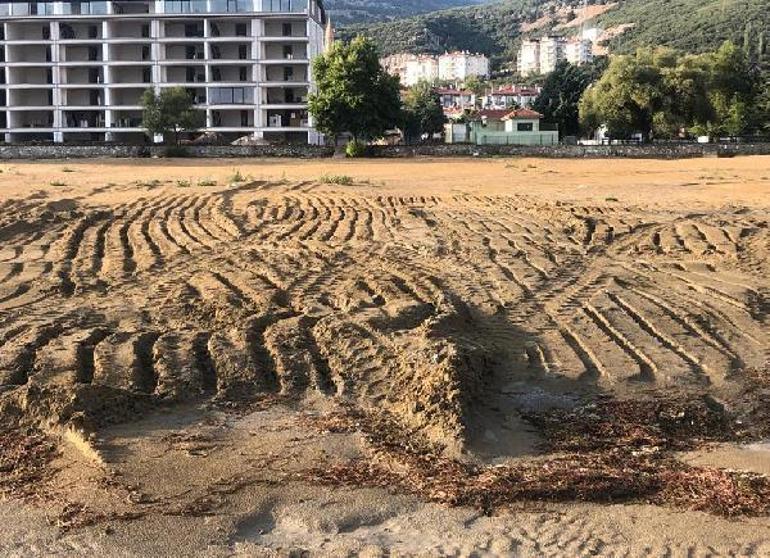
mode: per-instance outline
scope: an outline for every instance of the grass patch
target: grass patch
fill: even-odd
[[[230,177],[229,180],[232,183],[241,183],[249,181],[249,177],[241,172],[240,169],[236,169]]]
[[[323,184],[350,185],[354,182],[352,177],[345,175],[323,175],[319,178],[319,182]]]
[[[56,180],[50,182],[50,186],[57,187],[63,187],[68,185],[65,182]]]
[[[183,188],[187,188],[191,186],[192,184],[190,180],[180,179],[175,181],[178,187]]]
[[[205,178],[203,179],[198,180],[197,185],[203,187],[214,187],[218,184],[216,180],[214,180]]]
[[[62,169],[62,172],[67,173],[72,173],[76,172],[76,170],[69,168],[66,167]]]
[[[608,197],[604,199],[606,200],[604,201],[611,202],[619,202],[619,199],[615,197]]]

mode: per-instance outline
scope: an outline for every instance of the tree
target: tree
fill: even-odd
[[[363,37],[356,37],[349,43],[335,42],[329,52],[314,60],[313,72],[318,91],[309,95],[309,110],[315,119],[315,126],[320,132],[335,138],[346,131],[352,134],[355,142],[382,137],[387,130],[397,126],[401,113],[401,103],[398,77],[391,76],[381,66],[376,48],[371,41]]]
[[[595,129],[602,125],[606,125],[612,137],[627,138],[636,133],[641,133],[644,141],[650,141],[654,127],[654,115],[664,105],[666,94],[661,67],[671,65],[675,58],[669,50],[657,50],[641,49],[634,55],[615,56],[605,72],[596,84],[587,89],[580,102],[580,119],[587,126]]]
[[[606,125],[614,137],[625,137],[632,132],[642,132],[644,139],[677,137],[686,131],[716,137],[727,135],[735,136],[762,129],[767,113],[763,99],[760,75],[743,50],[727,41],[716,52],[682,56],[668,49],[640,50],[633,56],[616,56],[601,79],[584,94],[580,106],[581,121],[588,127]]]
[[[486,84],[477,76],[474,75],[467,77],[463,85],[465,89],[472,92],[478,97],[484,94],[486,90]]]
[[[552,73],[546,78],[541,92],[532,107],[544,116],[544,120],[557,124],[561,136],[571,136],[578,135],[580,131],[579,112],[579,101],[587,87],[601,75],[604,65],[603,61],[593,65],[577,66],[566,62],[560,62]]]
[[[192,97],[187,90],[181,87],[164,88],[158,93],[151,89],[146,90],[142,96],[143,114],[142,125],[150,135],[162,135],[165,141],[168,135],[173,135],[174,145],[179,147],[180,135],[185,132],[194,132],[205,125],[205,113],[194,106]]]
[[[438,93],[434,89],[427,81],[421,81],[410,89],[406,96],[403,117],[403,131],[408,142],[425,134],[431,135],[442,131],[446,120]]]
[[[708,119],[696,121],[696,126],[707,131],[711,136],[726,135],[741,135],[751,128],[760,128],[760,123],[755,121],[757,117],[749,117],[751,113],[755,112],[760,98],[760,77],[743,51],[730,41],[726,41],[716,52],[701,55],[700,59],[707,73],[707,89],[711,112]]]

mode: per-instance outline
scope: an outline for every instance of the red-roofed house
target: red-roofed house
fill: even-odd
[[[479,145],[554,145],[559,143],[559,136],[558,131],[542,130],[540,123],[543,116],[536,111],[526,108],[511,110],[482,110],[477,113],[477,118],[466,126],[465,130],[458,129],[464,124],[453,124],[451,129],[447,129],[446,142],[455,143],[465,141]]]
[[[483,96],[481,101],[482,107],[500,109],[516,106],[523,107],[527,107],[531,105],[540,93],[541,88],[537,87],[528,87],[516,85],[511,85],[502,87]]]
[[[501,119],[504,123],[504,128],[506,132],[540,132],[540,121],[543,117],[543,115],[531,109],[525,108],[520,108],[510,112]]]
[[[440,97],[442,106],[445,110],[445,112],[449,109],[471,109],[476,107],[476,95],[472,91],[443,88],[437,88],[436,91]]]

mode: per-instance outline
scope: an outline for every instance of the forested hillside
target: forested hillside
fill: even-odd
[[[610,46],[614,51],[630,51],[640,46],[663,45],[690,52],[702,52],[715,49],[723,42],[728,39],[739,45],[744,44],[744,39],[756,44],[760,42],[760,36],[764,35],[766,44],[770,30],[770,2],[766,0],[628,0],[617,8],[608,12],[598,19],[604,27],[633,22],[635,26],[611,41]]]
[[[495,4],[452,9],[384,23],[351,26],[342,30],[342,38],[361,33],[372,37],[385,54],[403,51],[436,53],[454,49],[466,49],[485,53],[500,60],[511,60],[524,34],[544,34],[565,21],[552,15],[562,13],[572,17],[579,12],[582,2],[578,0],[506,0]],[[770,25],[770,11],[767,0],[619,0],[617,4],[596,19],[603,28],[612,28],[627,24],[631,28],[609,41],[612,51],[628,51],[640,46],[669,46],[691,52],[702,52],[715,49],[727,38],[742,46],[747,39],[757,48],[766,48]],[[577,27],[556,30],[561,33],[575,32]]]
[[[343,24],[389,20],[396,18],[401,18],[461,6],[465,6],[482,3],[487,0],[327,0],[326,5],[333,21],[338,24]]]
[[[367,25],[356,25],[344,28],[338,34],[343,40],[358,34],[365,34],[375,40],[383,54],[398,52],[435,53],[456,49],[474,51],[496,56],[503,55],[515,45],[520,35],[520,24],[524,21],[536,19],[544,4],[543,0],[507,0],[501,3],[454,9],[431,13],[390,22]]]

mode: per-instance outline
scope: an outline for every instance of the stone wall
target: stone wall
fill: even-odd
[[[23,159],[27,160],[46,159],[77,159],[100,158],[137,158],[149,156],[147,148],[143,146],[113,145],[75,146],[48,145],[0,145],[0,160],[6,160]]]
[[[502,156],[548,158],[636,158],[659,159],[676,159],[710,157],[728,157],[742,155],[770,155],[770,143],[764,144],[710,144],[704,145],[698,144],[603,146],[572,146],[568,145],[550,146],[480,146],[464,144],[452,144],[417,146],[393,146],[373,147],[371,153],[373,157],[393,158],[416,157],[487,157]]]
[[[715,144],[701,145],[697,144],[606,146],[479,146],[464,144],[450,144],[415,146],[375,146],[370,148],[369,156],[379,158],[444,157],[493,157],[497,156],[557,158],[626,158],[677,159],[703,157],[728,157],[746,155],[770,155],[770,143],[758,144]],[[73,145],[0,145],[0,160],[123,158],[164,157],[167,148],[155,146],[107,145],[77,146]],[[334,156],[334,148],[297,145],[266,145],[262,146],[184,146],[186,156],[193,158],[328,158]]]

